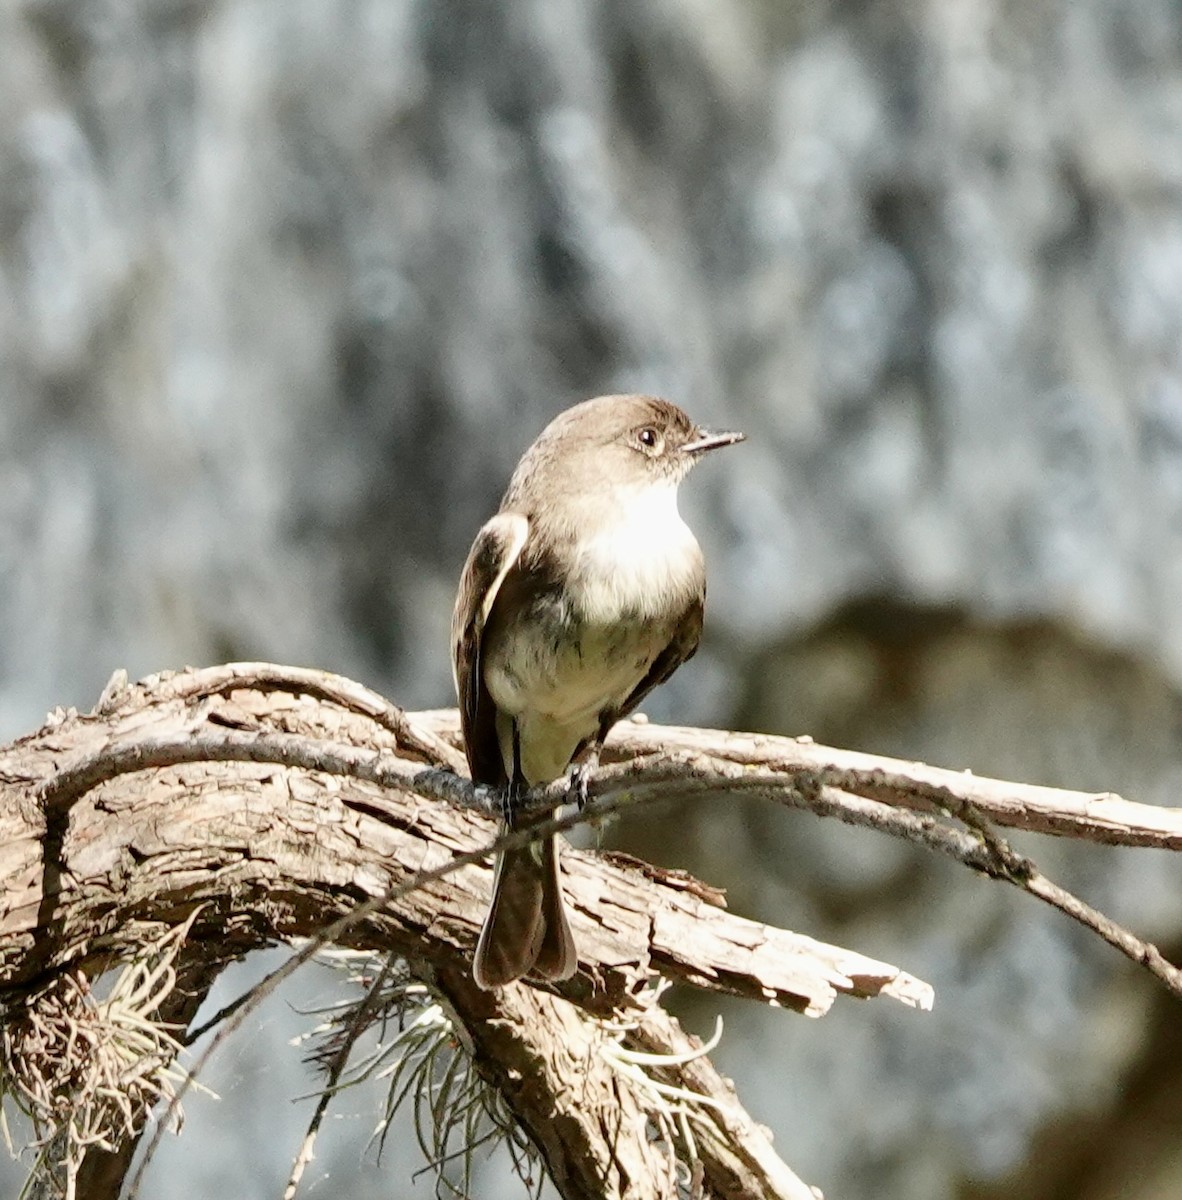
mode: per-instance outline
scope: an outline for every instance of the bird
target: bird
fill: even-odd
[[[671,401],[645,394],[599,396],[575,405],[554,418],[522,455],[496,513],[475,536],[462,571],[452,621],[452,661],[466,755],[472,781],[498,790],[505,827],[520,828],[549,814],[515,812],[518,800],[530,789],[594,765],[609,730],[695,653],[702,632],[706,570],[699,543],[677,510],[678,485],[706,452],[744,440],[740,432],[707,432]],[[498,852],[492,897],[473,959],[473,979],[484,990],[501,987],[521,978],[558,983],[577,971],[578,953],[561,896],[558,843],[551,834]]]

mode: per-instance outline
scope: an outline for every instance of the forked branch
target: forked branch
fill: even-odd
[[[510,1089],[516,1117],[541,1145],[558,1112],[576,1124],[542,1150],[564,1196],[613,1195],[613,1183],[648,1164],[658,1196],[669,1181],[643,1145],[645,1124],[667,1131],[657,1099],[669,1095],[705,1097],[689,1122],[704,1196],[804,1197],[809,1192],[777,1157],[726,1086],[651,998],[656,977],[822,1015],[840,994],[890,996],[921,1008],[931,1004],[931,988],[898,968],[728,913],[720,893],[683,875],[596,854],[566,854],[565,880],[581,954],[581,972],[556,997],[518,986],[490,996],[471,986],[467,966],[490,883],[485,859],[496,839],[483,794],[463,779],[454,712],[408,714],[356,683],[315,672],[257,663],[156,676],[133,686],[116,676],[93,714],[54,713],[44,728],[0,752],[0,983],[10,1022],[68,972],[98,975],[200,908],[181,954],[209,969],[269,940],[311,938],[291,967],[326,942],[398,955],[446,998],[489,1080],[534,1079],[539,1086]],[[1117,798],[1037,788],[815,746],[809,741],[626,723],[616,728],[590,787],[593,807],[536,829],[561,828],[633,805],[666,802],[689,795],[760,797],[907,838],[1038,896],[1095,930],[1180,994],[1179,972],[1148,944],[1049,881],[996,833],[1000,825],[1103,842],[1177,849],[1182,845],[1182,814]],[[579,1122],[586,1095],[562,1075],[563,1067],[614,1089],[645,1053],[661,1054],[656,1087],[633,1094],[639,1116],[620,1125],[609,1147],[602,1120]],[[559,1046],[603,1046],[615,1036],[620,1052],[570,1065]],[[518,1037],[487,1045],[490,1005],[505,1032],[523,1011]],[[566,798],[561,783],[534,798],[547,806]]]

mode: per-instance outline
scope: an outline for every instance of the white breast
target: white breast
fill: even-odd
[[[522,772],[529,782],[548,781],[562,774],[580,742],[596,733],[602,712],[620,707],[673,636],[677,624],[701,588],[703,558],[695,538],[678,513],[676,484],[613,489],[611,496],[569,497],[563,513],[564,533],[576,533],[577,550],[567,565],[569,580],[563,600],[501,626],[494,641],[484,648],[484,680],[499,713],[498,730],[507,770],[514,759],[513,731],[517,730]]]
[[[595,536],[583,538],[575,568],[584,586],[580,591],[584,618],[593,622],[610,623],[625,615],[666,615],[671,601],[689,602],[701,572],[701,553],[696,539],[677,509],[677,485],[672,482],[665,486],[648,486],[630,490],[620,498],[615,521]]]

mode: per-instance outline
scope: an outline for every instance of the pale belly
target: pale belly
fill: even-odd
[[[676,485],[616,494],[622,512],[617,522],[605,526],[597,536],[581,533],[564,590],[546,589],[512,625],[501,625],[484,648],[484,680],[498,711],[498,736],[507,771],[512,774],[514,724],[518,735],[522,773],[530,784],[546,783],[563,775],[580,743],[596,734],[603,713],[619,709],[671,641],[678,623],[702,587],[702,556],[693,536],[676,511]],[[600,495],[593,516],[603,524]]]
[[[647,673],[654,660],[671,640],[673,629],[670,620],[635,619],[603,624],[566,625],[560,637],[540,636],[542,626],[530,621],[504,633],[485,659],[485,683],[498,710],[498,735],[508,771],[512,769],[514,721],[518,734],[522,773],[530,784],[546,783],[563,775],[580,743],[597,732],[602,712],[619,708]]]

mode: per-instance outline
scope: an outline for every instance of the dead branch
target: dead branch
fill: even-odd
[[[930,988],[895,967],[727,913],[720,894],[684,876],[590,854],[569,854],[567,882],[584,958],[584,971],[562,999],[522,987],[488,997],[468,983],[468,962],[491,882],[485,860],[495,832],[472,787],[449,770],[458,763],[453,743],[362,687],[316,673],[249,664],[164,675],[131,685],[116,677],[93,714],[55,711],[41,730],[0,751],[0,991],[10,1029],[68,979],[89,979],[135,956],[191,916],[192,926],[175,968],[193,978],[192,964],[206,967],[202,985],[187,996],[194,1012],[219,965],[267,943],[325,933],[344,946],[393,951],[446,992],[453,1008],[490,1078],[535,1080],[509,1092],[517,1119],[543,1141],[549,1168],[568,1195],[583,1195],[594,1178],[602,1196],[634,1170],[654,1170],[639,1096],[615,1129],[589,1115],[621,1102],[611,1063],[557,1053],[576,1044],[573,1028],[588,1048],[603,1042],[597,1020],[642,1007],[658,972],[708,989],[748,996],[820,1016],[839,994],[892,996],[922,1007],[931,1003]],[[738,1191],[734,1169],[701,1159],[706,1196],[788,1195],[776,1181],[794,1177],[765,1145],[728,1148],[751,1163]],[[116,1149],[120,1169],[101,1171],[97,1149],[69,1168],[96,1200],[119,1193],[129,1157],[126,1141]],[[499,1047],[509,1057],[492,1062],[488,1006],[538,1008],[530,1029]],[[736,1128],[758,1129],[727,1095]],[[666,1185],[674,1161],[662,1152],[657,1180]],[[541,1136],[560,1117],[565,1135],[558,1141]],[[769,1175],[761,1190],[751,1190],[760,1171]]]
[[[613,1181],[642,1168],[668,1184],[644,1145],[619,1140],[662,1120],[663,1109],[640,1106],[609,1143],[579,1088],[621,1083],[596,1057],[593,1071],[558,1048],[602,1044],[602,1022],[630,1021],[626,1053],[658,1048],[685,1061],[657,1070],[677,1090],[707,1097],[685,1128],[697,1128],[704,1195],[807,1196],[729,1091],[649,998],[655,976],[821,1015],[839,994],[888,995],[925,1008],[931,988],[894,967],[726,912],[720,894],[688,877],[609,855],[566,854],[566,890],[581,951],[581,972],[556,998],[522,986],[489,996],[470,986],[467,964],[487,896],[493,824],[480,810],[488,798],[455,773],[460,761],[454,712],[408,714],[358,684],[320,673],[255,663],[158,675],[133,686],[116,675],[94,713],[55,712],[42,729],[0,752],[0,994],[11,1018],[58,979],[81,971],[91,978],[200,909],[183,952],[207,971],[270,940],[307,937],[340,945],[395,952],[446,995],[488,1078],[507,1090],[517,1118],[541,1146],[563,1195],[615,1195]],[[616,728],[592,785],[593,810],[538,827],[560,829],[630,805],[700,794],[758,796],[900,835],[1023,888],[1087,924],[1179,991],[1178,972],[1151,947],[1049,881],[996,834],[993,823],[1111,843],[1179,848],[1182,814],[1113,797],[1037,788],[815,746],[809,741],[699,730],[659,729],[633,721]],[[497,1008],[496,1028],[521,1030],[492,1046],[489,1007]],[[565,797],[560,784],[534,798],[549,806]],[[548,1134],[558,1118],[575,1122],[558,1140]]]
[[[1110,792],[1091,793],[997,780],[924,764],[817,745],[809,737],[792,738],[626,722],[617,727],[609,742],[608,760],[660,754],[677,756],[680,752],[703,756],[733,783],[733,775],[724,766],[741,767],[765,776],[744,785],[748,789],[783,785],[788,780],[811,777],[834,788],[923,813],[945,815],[971,809],[996,825],[1100,843],[1182,850],[1182,810],[1132,802]],[[434,713],[415,718],[420,727],[447,734],[446,714]]]

